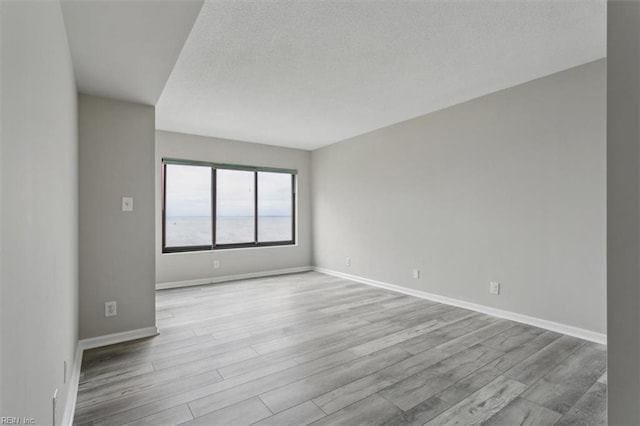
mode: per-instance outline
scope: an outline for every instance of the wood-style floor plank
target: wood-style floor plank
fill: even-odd
[[[493,381],[500,375],[533,354],[541,350],[552,342],[559,338],[559,334],[548,331],[539,335],[525,345],[511,349],[503,355],[492,361],[468,376],[459,381],[442,392],[438,396],[442,399],[452,404],[456,404],[476,391]]]
[[[506,426],[510,425],[527,426],[547,426],[554,425],[560,419],[561,415],[536,404],[525,399],[518,397],[495,415],[485,422],[483,426]]]
[[[172,424],[179,424],[184,423],[193,419],[193,417],[187,405],[185,404],[179,406],[173,407],[132,422],[126,424],[126,426],[152,426]]]
[[[325,417],[325,413],[310,401],[306,401],[306,402],[281,412],[258,422],[253,425],[256,426],[271,426],[294,425],[304,426],[322,418]]]
[[[598,426],[607,424],[607,404],[606,385],[600,382],[596,382],[560,420],[557,425],[589,425]]]
[[[563,336],[558,339],[534,355],[521,362],[505,373],[505,376],[527,385],[531,385],[558,365],[572,353],[578,349],[584,342],[576,338],[569,336]]]
[[[380,391],[382,396],[404,410],[408,410],[425,400],[437,394],[501,355],[501,353],[481,345],[477,345],[469,349],[451,356],[436,364],[406,378]]]
[[[159,336],[90,350],[84,354],[74,424],[81,425],[275,425],[356,425],[489,424],[493,425],[530,424],[606,424],[606,347],[538,328],[313,272],[159,291],[157,297]]]
[[[507,378],[500,376],[498,378],[430,421],[425,424],[430,426],[443,425],[455,423],[464,425],[481,424],[488,420],[505,407],[526,389],[525,385]]]
[[[424,424],[452,406],[450,404],[437,397],[431,397],[410,409],[399,414],[384,423],[384,426],[420,426]]]
[[[182,424],[188,426],[232,425],[237,426],[248,426],[260,420],[270,417],[272,414],[259,398],[255,397],[237,403],[228,407],[218,410],[204,416],[196,418]]]
[[[410,354],[398,348],[387,348],[360,358],[355,362],[342,365],[302,379],[279,388],[264,393],[260,397],[272,412],[277,413],[331,390],[385,368],[409,357]]]
[[[587,343],[577,350],[572,356],[567,358],[557,367],[547,374],[524,393],[523,397],[561,414],[568,412],[574,405],[602,375],[606,367],[606,358],[601,350],[594,344]]]
[[[361,424],[371,426],[382,425],[394,417],[401,415],[401,410],[394,405],[378,395],[375,394],[346,407],[339,411],[321,419],[313,423],[314,426],[324,426],[341,425],[348,426]]]

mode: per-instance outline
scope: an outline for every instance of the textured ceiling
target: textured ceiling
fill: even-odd
[[[80,92],[146,104],[155,105],[202,6],[203,0],[104,0],[62,0],[62,7],[72,58],[77,85]]]
[[[551,1],[475,1],[353,2],[206,2],[171,74],[157,106],[157,125],[160,129],[307,149],[313,149],[600,58],[606,56],[606,4],[605,0]]]

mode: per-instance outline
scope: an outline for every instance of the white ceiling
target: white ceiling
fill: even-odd
[[[606,56],[606,0],[399,1],[384,2],[306,1],[251,2],[247,1],[206,1],[157,104],[157,128],[167,130],[307,149],[313,149],[600,58]],[[161,47],[159,40],[149,40],[150,44],[137,52],[141,54]],[[166,31],[176,31],[188,19],[179,19],[177,24],[166,22]],[[99,21],[84,25],[100,27]],[[99,59],[103,52],[96,52],[92,55]]]
[[[63,0],[61,4],[68,37],[77,85],[80,92],[146,104],[155,105],[202,6],[203,0]]]
[[[62,5],[79,92],[156,105],[158,129],[307,149],[313,149],[606,56],[606,0],[516,0],[328,1],[229,1],[198,0],[62,0]]]

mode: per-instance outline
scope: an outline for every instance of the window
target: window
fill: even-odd
[[[282,173],[258,172],[257,175],[259,192],[258,193],[258,240],[266,242],[282,241],[293,240],[293,229],[290,225],[293,221],[293,198],[291,195],[293,192],[293,181],[290,176]]]
[[[254,178],[255,172],[219,169],[216,173],[216,244],[234,244],[253,243],[255,239],[255,209]]]
[[[165,167],[165,236],[165,247],[182,247],[191,246],[195,248],[204,248],[212,246],[212,234],[211,169],[206,167],[168,164]]]
[[[163,253],[230,248],[252,247],[295,244],[295,170],[288,170],[168,159],[164,159],[162,171],[163,195]]]

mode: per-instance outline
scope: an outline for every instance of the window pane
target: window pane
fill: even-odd
[[[254,172],[222,169],[217,169],[216,181],[217,191],[216,244],[253,243],[255,238],[254,229]]]
[[[167,247],[212,245],[211,190],[211,169],[207,167],[166,164],[166,194],[165,205],[166,213],[165,234]]]
[[[290,174],[280,173],[258,172],[258,242],[290,241],[293,239],[292,230],[292,177]]]

